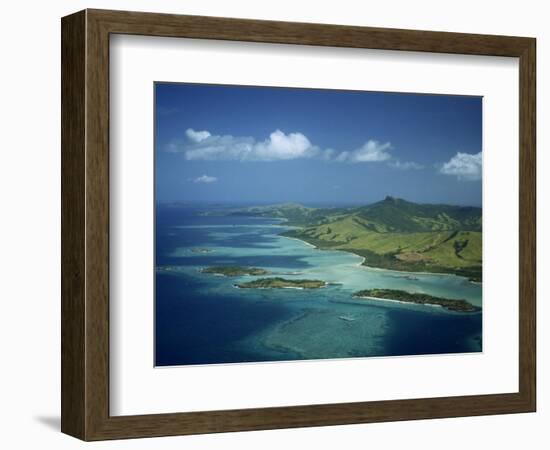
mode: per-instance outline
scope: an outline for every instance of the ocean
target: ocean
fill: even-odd
[[[378,288],[397,289],[449,298],[464,299],[478,306],[482,306],[482,286],[455,275],[415,274],[370,268],[361,265],[362,258],[348,252],[317,249],[304,242],[278,235],[289,228],[277,219],[238,216],[202,215],[208,209],[180,206],[158,206],[156,212],[155,335],[155,366],[166,366],[322,359],[380,357],[478,352],[482,351],[482,313],[451,312],[441,307],[352,298],[352,294],[360,289]],[[254,276],[226,277],[199,272],[202,268],[215,265],[249,266],[263,268],[275,275],[290,279],[317,279],[329,282],[328,286],[318,289],[237,289],[234,284],[259,278]]]

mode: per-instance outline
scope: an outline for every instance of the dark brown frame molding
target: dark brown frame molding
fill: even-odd
[[[536,40],[532,38],[344,26],[99,10],[85,10],[62,18],[62,387],[62,432],[86,440],[113,439],[390,421],[526,412],[535,411],[536,405],[536,257],[535,151],[536,139],[535,106]],[[519,311],[519,392],[500,394],[250,409],[129,416],[109,416],[109,43],[109,34],[126,34],[359,48],[514,57],[519,57],[520,92],[519,111],[520,204]]]

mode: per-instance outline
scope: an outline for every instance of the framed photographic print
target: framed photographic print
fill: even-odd
[[[85,10],[62,19],[62,431],[85,440],[94,440],[524,412],[535,411],[535,39],[526,38],[96,10]]]

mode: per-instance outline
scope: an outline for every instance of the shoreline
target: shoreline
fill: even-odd
[[[399,300],[381,298],[377,297],[365,296],[358,296],[354,298],[358,298],[365,299],[376,301],[381,301],[397,303],[404,304],[423,306],[427,306],[440,308],[444,308],[442,305],[430,303],[421,303],[411,302]]]
[[[364,289],[353,294],[353,298],[381,301],[383,300],[401,303],[407,303],[426,306],[439,306],[447,310],[454,312],[477,312],[482,310],[482,307],[473,304],[463,298],[438,297],[428,294],[420,292],[410,292],[402,290],[390,289]]]
[[[307,288],[296,286],[271,287],[241,287],[237,284],[233,284],[232,287],[237,289],[252,290],[277,290],[284,289],[305,290],[310,290],[321,289],[325,288],[330,285],[329,284],[328,282],[324,282],[326,283],[322,286],[315,288]]]
[[[294,237],[279,235],[285,238],[299,241],[309,246],[321,251],[325,250],[334,251],[338,251],[348,253],[362,258],[362,261],[357,265],[365,268],[371,270],[390,272],[394,272],[400,274],[430,275],[446,276],[450,276],[462,278],[466,280],[470,283],[482,286],[482,281],[474,281],[465,276],[453,273],[437,272],[415,271],[402,271],[394,269],[389,269],[380,267],[365,265],[366,257],[358,254],[350,250],[344,249],[333,249],[329,248],[325,249],[314,245],[302,239]]]
[[[289,239],[301,242],[315,249],[320,250],[324,250],[308,242],[298,238],[290,237],[279,234],[278,236]],[[359,256],[358,254],[357,256]]]

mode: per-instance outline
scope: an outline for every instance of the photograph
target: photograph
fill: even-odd
[[[156,82],[154,86],[155,172],[155,366],[173,366],[468,353],[482,352],[482,147],[483,97],[470,96],[322,89]]]

